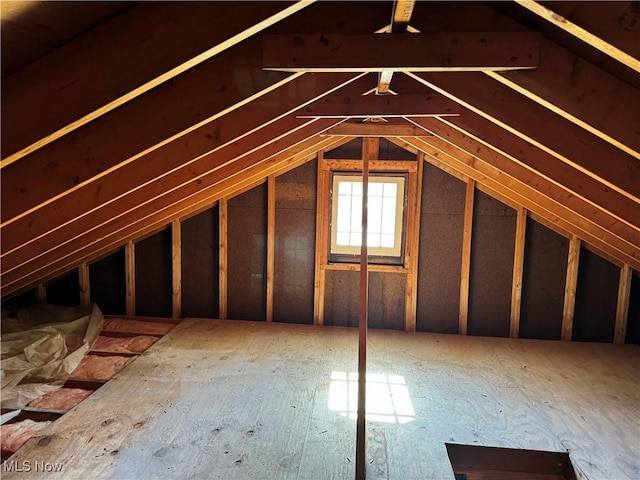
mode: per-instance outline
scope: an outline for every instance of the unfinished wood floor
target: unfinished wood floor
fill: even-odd
[[[43,478],[184,479],[348,479],[354,477],[355,423],[349,412],[355,412],[355,385],[357,332],[351,329],[195,319],[184,321],[97,392],[30,441],[11,458],[17,466],[30,461],[31,472],[3,472],[3,478]],[[369,335],[369,467],[367,479],[454,479],[444,442],[544,450],[569,451],[575,467],[589,479],[640,479],[640,347],[453,336],[374,331]],[[60,473],[35,473],[35,462],[63,466]]]

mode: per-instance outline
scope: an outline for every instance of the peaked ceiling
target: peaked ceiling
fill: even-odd
[[[482,188],[507,204],[525,207],[533,217],[567,236],[574,236],[619,266],[626,264],[640,272],[640,8],[635,2],[535,2],[521,0],[512,3],[448,2],[415,2],[408,25],[418,33],[389,33],[375,50],[358,40],[351,43],[354,67],[371,57],[391,62],[402,57],[414,62],[439,56],[428,47],[399,52],[398,35],[417,35],[490,32],[539,32],[537,68],[506,70],[397,68],[385,77],[394,96],[388,107],[395,118],[378,127],[361,127],[361,119],[317,113],[341,107],[355,117],[357,108],[370,108],[376,96],[368,95],[379,84],[379,72],[353,69],[284,72],[263,69],[263,38],[265,34],[310,35],[363,35],[394,30],[394,2],[198,2],[192,3],[2,2],[2,49],[1,274],[2,294],[5,298],[109,253],[170,223],[205,209],[217,201],[304,162],[320,151],[349,141],[354,131],[384,136],[464,180],[473,179]],[[410,97],[460,115],[407,117]],[[525,47],[517,40],[496,42],[506,52]],[[454,54],[435,60],[447,68],[460,59]]]

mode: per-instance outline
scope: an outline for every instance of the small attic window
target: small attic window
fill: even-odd
[[[367,242],[368,251],[371,263],[402,264],[404,245],[403,231],[406,197],[406,174],[373,174],[369,176]],[[334,172],[333,176],[331,196],[331,232],[329,261],[338,262],[359,262],[362,234],[361,212],[362,208],[362,176],[356,173],[351,174]]]

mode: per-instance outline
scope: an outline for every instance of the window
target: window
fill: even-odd
[[[388,174],[382,175],[371,174],[368,180],[368,212],[367,241],[368,253],[373,263],[402,264],[403,252],[403,235],[406,174],[392,175]],[[357,261],[360,252],[362,235],[362,223],[361,219],[363,186],[361,174],[333,173],[332,194],[330,261]]]

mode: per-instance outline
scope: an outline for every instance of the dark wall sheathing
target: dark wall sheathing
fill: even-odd
[[[79,275],[78,269],[74,269],[61,278],[46,285],[47,303],[53,305],[74,306],[80,304]]]
[[[580,253],[572,336],[572,340],[577,341],[600,342],[613,342],[620,269],[603,258],[582,247]]]
[[[228,318],[239,320],[266,320],[266,254],[267,190],[265,183],[242,194],[228,200],[228,275],[227,279],[228,295]]]
[[[13,317],[15,318],[17,310],[37,303],[36,290],[37,289],[33,288],[28,290],[13,297],[2,303],[2,316]]]
[[[528,217],[526,226],[525,247],[522,286],[520,322],[519,334],[521,338],[560,340],[563,312],[565,282],[569,240],[556,233]]]
[[[324,325],[331,326],[358,327],[359,311],[359,272],[349,271],[344,271],[326,270],[325,277],[325,286]]]
[[[356,138],[341,146],[331,150],[325,153],[324,158],[331,159],[358,159],[358,160],[362,158],[362,138]]]
[[[404,330],[405,290],[406,276],[402,274],[375,272],[369,272],[369,309],[368,324],[369,328]],[[324,325],[331,326],[357,327],[359,322],[360,282],[360,273],[356,271],[344,271],[326,270]]]
[[[98,305],[103,314],[118,315],[126,315],[126,281],[125,258],[125,249],[120,249],[112,254],[94,263],[89,265],[90,293],[90,300]]]
[[[516,221],[516,211],[478,190],[475,195],[471,256],[471,263],[469,291],[468,335],[509,337],[512,278]]]
[[[217,205],[201,213],[182,222],[181,227],[181,275],[182,283],[181,288],[182,302],[182,317],[218,318],[219,314],[219,209]]]
[[[135,244],[135,269],[136,315],[140,316],[163,317],[170,318],[172,314],[172,244],[171,226]]]
[[[370,272],[369,277],[368,325],[369,328],[386,329],[404,330],[405,317],[406,289],[406,274],[374,272]]]
[[[275,230],[273,320],[279,322],[313,324],[314,288],[316,197],[317,161],[312,161],[275,178]]]
[[[629,307],[627,317],[627,323],[625,343],[632,344],[640,344],[640,276],[632,273]]]
[[[461,257],[462,253],[462,236],[464,220],[465,183],[426,162],[424,168],[421,210],[420,236],[418,266],[418,286],[416,327],[417,331],[444,333],[457,333],[458,327]]]
[[[379,149],[378,158],[381,160],[416,160],[416,155],[411,152],[400,147],[392,143],[388,140],[384,138],[380,138],[379,143]]]

